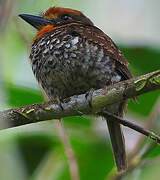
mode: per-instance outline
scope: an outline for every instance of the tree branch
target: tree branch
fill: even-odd
[[[53,101],[37,104],[16,108],[11,109],[3,111],[0,111],[0,124],[3,120],[7,125],[3,129],[22,125],[32,123],[48,120],[55,119],[59,119],[63,117],[70,116],[86,114],[95,114],[101,112],[102,108],[120,101],[152,91],[160,88],[160,70],[154,72],[134,78],[114,84],[115,85],[108,86],[102,89],[96,90],[93,93],[91,104],[92,104],[92,108],[90,107],[85,94],[80,95],[76,95],[66,99],[64,103],[62,103],[63,109],[59,106],[57,102]]]

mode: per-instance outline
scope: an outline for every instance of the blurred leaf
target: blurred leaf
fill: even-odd
[[[95,132],[88,129],[88,133],[86,130],[86,135],[84,130],[83,135],[82,137],[77,138],[77,136],[71,136],[71,133],[69,133],[71,140],[72,146],[74,150],[78,163],[81,179],[86,180],[92,179],[93,180],[104,180],[106,176],[109,172],[114,166],[114,163],[112,151],[110,145],[106,143],[108,141],[105,141],[105,136],[104,139],[102,139],[98,136],[97,136]],[[83,129],[82,127],[81,131]]]
[[[45,133],[46,134],[38,133],[32,133],[28,134],[28,133],[26,134],[22,134],[17,136],[17,142],[19,145],[20,150],[22,154],[26,166],[29,174],[32,174],[33,172],[39,164],[46,153],[52,149],[50,148],[53,148],[58,145],[57,143],[58,141],[52,136]]]
[[[129,61],[130,65],[129,67],[134,76],[138,76],[147,73],[158,70],[160,69],[160,59],[159,61],[160,54],[159,50],[154,49],[146,47],[123,47],[122,45],[121,49],[123,53],[124,52],[126,59]],[[145,94],[144,94],[138,97],[140,103],[138,104],[132,101],[129,102],[129,104],[128,108],[132,111],[142,115],[145,116],[149,115],[157,99],[160,94],[160,91],[158,90]]]
[[[63,155],[62,151],[60,147],[55,147],[55,148],[51,150],[51,151],[47,153],[39,165],[39,166],[34,173],[31,179],[34,180],[44,180],[44,179],[48,180],[52,179],[57,180],[65,179],[66,180],[70,180],[69,167],[66,159],[64,153]]]
[[[21,106],[30,105],[30,104],[43,102],[43,99],[41,94],[40,91],[39,91],[29,88],[17,85],[11,84],[7,84],[5,87],[5,88],[8,93],[8,104],[13,107],[17,107]]]
[[[0,179],[3,180],[7,180],[20,179],[27,180],[27,173],[25,165],[23,161],[23,157],[22,157],[18,147],[18,144],[16,140],[16,137],[15,133],[14,135],[8,132],[6,133],[5,131],[1,131],[0,134]]]
[[[154,71],[160,69],[160,59],[159,61],[160,54],[159,50],[154,49],[146,47],[123,47],[121,48],[124,53],[126,58],[129,62],[131,67],[134,68],[134,72],[132,72],[136,75],[140,75]]]
[[[156,143],[154,143],[152,142],[148,148],[146,153],[144,154],[143,158],[152,158],[156,157],[160,155],[160,145]]]
[[[24,50],[24,45],[21,38],[20,37],[18,32],[17,31],[15,24],[13,22],[12,24],[13,20],[9,20],[9,22],[5,31],[5,32],[1,38],[1,42],[4,42],[0,44],[2,58],[2,62],[4,67],[4,72],[3,72],[5,76],[10,81],[13,77],[13,73],[15,70],[15,68],[13,68],[18,60],[22,58],[23,53],[24,55],[25,48]]]
[[[139,177],[138,180],[158,180],[160,175],[159,166],[160,168],[160,158],[152,159],[151,158],[147,160],[143,163],[142,164],[140,168],[141,168],[141,173],[139,173]],[[136,171],[138,169],[137,167]]]
[[[86,180],[90,179],[93,180],[104,180],[106,176],[111,170],[114,166],[113,155],[109,145],[104,144],[99,142],[98,144],[98,142],[94,144],[88,144],[88,146],[89,147],[78,144],[75,146],[79,146],[80,150],[82,147],[83,151],[78,153],[76,157],[77,157],[79,165],[80,175],[81,173],[81,179]]]
[[[63,119],[65,123],[69,123],[74,125],[75,124],[77,126],[79,124],[87,126],[91,126],[92,124],[92,120],[88,118],[90,117],[85,118],[87,117],[79,116],[71,116],[67,117],[63,118]]]
[[[130,100],[128,105],[128,109],[136,113],[144,116],[148,116],[151,112],[154,105],[155,105],[156,101],[160,94],[160,91],[158,90],[156,91],[155,91],[141,95],[142,96],[138,96],[139,102],[140,103],[135,103],[132,99]]]

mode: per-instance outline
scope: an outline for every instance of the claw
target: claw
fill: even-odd
[[[93,88],[89,90],[85,95],[86,100],[87,100],[90,107],[91,109],[92,107],[92,100],[94,89]]]
[[[63,112],[64,109],[62,105],[62,101],[63,102],[57,95],[56,99],[57,103]]]

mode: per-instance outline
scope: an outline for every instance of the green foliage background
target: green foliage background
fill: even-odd
[[[8,1],[8,5],[12,8],[7,13],[5,21],[0,27],[0,75],[0,111],[11,107],[15,107],[27,105],[35,103],[43,102],[43,98],[39,90],[37,83],[34,78],[28,60],[29,53],[29,48],[35,33],[34,29],[17,17],[18,13],[23,13],[38,14],[53,5],[73,8],[88,11],[84,2],[70,0],[64,1],[39,0],[19,1]],[[69,168],[64,148],[61,142],[53,121],[38,123],[16,128],[0,131],[0,179],[5,180],[15,179],[20,180],[35,179],[58,180],[70,180]],[[92,117],[69,117],[64,119],[66,129],[76,156],[79,169],[80,179],[85,180],[102,180],[107,179],[108,175],[113,171],[114,166],[114,162],[110,145],[108,135],[105,131],[106,127],[105,122],[100,122],[103,120],[96,120]],[[141,75],[159,69],[160,65],[160,52],[158,48],[152,47],[149,43],[143,46],[138,44],[128,45],[119,44],[119,46],[130,63],[130,69],[134,76]],[[159,175],[160,157],[160,150],[159,146],[152,146],[143,157],[142,163],[123,178],[128,180],[137,179],[141,180],[158,179]],[[133,119],[140,124],[146,124],[159,96],[159,90],[151,93],[140,96],[139,99],[140,103],[136,104],[132,101],[129,102],[127,116],[128,118]],[[130,136],[133,138],[128,138],[128,146],[137,140],[137,134],[133,136],[133,130],[130,130],[125,133],[126,136]],[[145,147],[149,140],[142,143],[144,144],[139,148],[140,152]],[[159,132],[159,126],[157,125],[155,129]],[[0,6],[5,1],[1,0]],[[160,122],[160,114],[158,119]],[[98,130],[97,126],[101,126]],[[47,171],[44,167],[48,167]],[[128,153],[130,151],[128,147]]]

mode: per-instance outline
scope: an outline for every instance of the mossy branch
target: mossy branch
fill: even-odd
[[[96,90],[93,92],[92,101],[91,99],[92,109],[89,105],[85,94],[69,97],[62,105],[63,109],[59,106],[57,102],[52,101],[39,104],[35,104],[27,106],[21,107],[0,111],[0,123],[5,122],[6,126],[4,127],[0,127],[0,129],[4,129],[18,126],[26,124],[34,123],[47,120],[55,119],[59,119],[63,117],[70,116],[88,114],[95,114],[100,113],[102,109],[108,105],[115,104],[113,103],[119,102],[125,99],[131,98],[160,88],[160,70],[154,72],[124,81],[115,84],[110,86],[105,87],[102,89]]]

